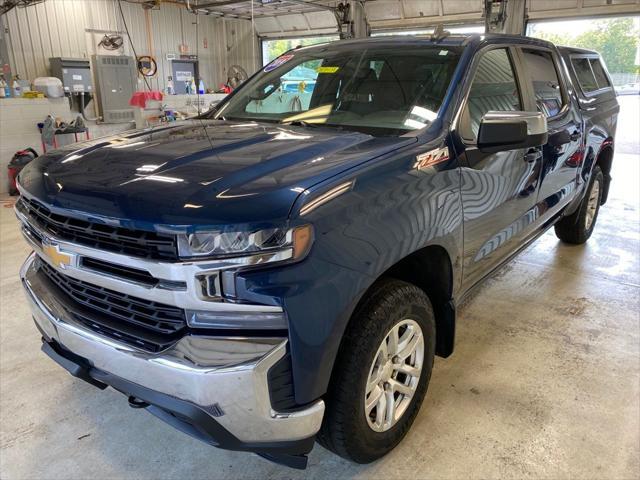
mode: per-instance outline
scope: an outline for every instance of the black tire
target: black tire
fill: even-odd
[[[374,286],[352,317],[337,358],[330,386],[325,398],[326,408],[322,425],[317,440],[324,447],[345,458],[360,463],[369,463],[383,456],[394,448],[403,438],[414,421],[426,393],[432,370],[435,352],[435,320],[432,306],[426,294],[414,285],[393,279],[384,279]],[[365,412],[364,401],[367,381],[376,352],[392,327],[404,319],[411,319],[419,324],[424,340],[424,353],[422,370],[415,391],[404,413],[388,431],[376,432],[369,426]]]
[[[604,179],[602,171],[600,167],[596,165],[592,173],[589,186],[581,203],[579,208],[572,214],[564,218],[554,225],[556,235],[561,241],[571,244],[583,244],[589,239],[595,227],[600,206],[604,184]],[[589,226],[587,226],[587,218],[589,207],[589,200],[596,184],[598,188],[596,209]]]

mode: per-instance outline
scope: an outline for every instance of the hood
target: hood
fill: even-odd
[[[212,120],[193,120],[168,126],[124,133],[58,149],[31,162],[20,175],[19,182],[27,193],[58,211],[75,212],[75,216],[105,217],[119,220],[121,224],[143,228],[142,224],[179,226],[184,225],[223,225],[281,221],[286,220],[293,202],[302,191],[355,165],[415,141],[406,137],[375,137],[362,133],[322,127],[312,128]]]

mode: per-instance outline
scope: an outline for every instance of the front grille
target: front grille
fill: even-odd
[[[16,206],[18,210],[41,229],[62,240],[104,250],[120,253],[142,258],[149,258],[170,261],[178,261],[176,240],[175,236],[111,226],[64,216],[52,212],[43,205],[36,201],[21,197]]]
[[[131,267],[115,264],[97,259],[86,257],[81,257],[81,263],[82,267],[99,273],[103,273],[139,283],[152,287],[158,285],[159,280],[154,277],[147,271]]]
[[[159,351],[172,344],[183,335],[186,328],[185,313],[180,308],[131,296],[72,278],[61,273],[42,260],[38,259],[38,268],[71,302],[76,308],[70,309],[76,319],[94,331],[150,351]]]

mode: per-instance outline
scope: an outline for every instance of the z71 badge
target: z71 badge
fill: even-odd
[[[434,165],[447,161],[449,158],[449,154],[448,147],[444,147],[436,149],[421,154],[416,157],[416,161],[413,167],[418,170],[421,170]]]

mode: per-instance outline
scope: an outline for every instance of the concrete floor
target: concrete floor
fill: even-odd
[[[1,303],[0,336],[0,477],[4,479],[41,478],[320,478],[522,478],[640,478],[640,308],[639,101],[638,97],[621,98],[623,109],[613,174],[614,182],[609,203],[601,211],[594,237],[584,246],[563,246],[551,231],[488,282],[460,309],[456,353],[447,360],[437,359],[427,398],[408,437],[390,455],[370,465],[352,465],[318,446],[311,452],[308,470],[301,472],[274,465],[253,455],[216,450],[179,433],[148,414],[128,408],[125,397],[110,389],[102,392],[70,376],[41,353],[39,336],[32,324],[17,276],[18,267],[29,251],[20,237],[11,208],[0,208]]]

